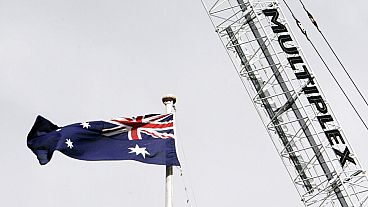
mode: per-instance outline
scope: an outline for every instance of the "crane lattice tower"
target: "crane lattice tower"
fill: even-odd
[[[246,0],[202,0],[209,16],[250,97],[270,136],[305,206],[336,206],[349,207],[368,206],[368,181],[365,172],[362,168],[346,137],[323,94],[298,42],[292,33],[278,1]]]

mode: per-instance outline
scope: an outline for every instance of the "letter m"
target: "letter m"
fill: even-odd
[[[276,33],[287,32],[287,28],[281,23],[277,21],[279,14],[277,10],[275,9],[264,9],[263,12],[265,16],[271,16],[271,22],[275,24],[277,26],[273,26],[271,27],[274,33]]]

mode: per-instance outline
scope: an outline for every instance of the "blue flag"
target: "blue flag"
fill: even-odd
[[[47,164],[50,160],[55,150],[57,150],[70,157],[81,160],[95,161],[100,160],[134,160],[145,163],[172,166],[179,166],[180,164],[177,157],[175,145],[173,121],[173,114],[156,115],[148,115],[129,118],[120,118],[107,121],[97,121],[85,122],[68,125],[64,127],[59,127],[41,116],[38,116],[27,138],[27,145],[37,157],[41,165]]]

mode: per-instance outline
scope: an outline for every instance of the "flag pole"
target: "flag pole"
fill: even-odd
[[[165,187],[165,207],[173,207],[173,203],[172,199],[173,197],[173,167],[171,166],[166,166],[166,177],[165,182],[166,180]],[[165,107],[165,112],[168,113],[166,114],[171,113],[175,114],[174,105],[176,102],[176,97],[173,95],[167,95],[163,97],[162,98],[162,102],[164,103]]]

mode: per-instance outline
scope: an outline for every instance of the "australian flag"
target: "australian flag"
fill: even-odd
[[[70,157],[81,160],[95,161],[102,160],[133,160],[145,163],[170,166],[180,166],[177,156],[175,146],[173,114],[166,114],[160,115],[154,114],[152,115],[139,116],[131,118],[119,118],[107,121],[95,121],[85,122],[68,125],[63,127],[59,127],[41,116],[38,116],[27,138],[27,145],[37,157],[41,165],[47,164],[50,160],[55,150],[57,150]]]

